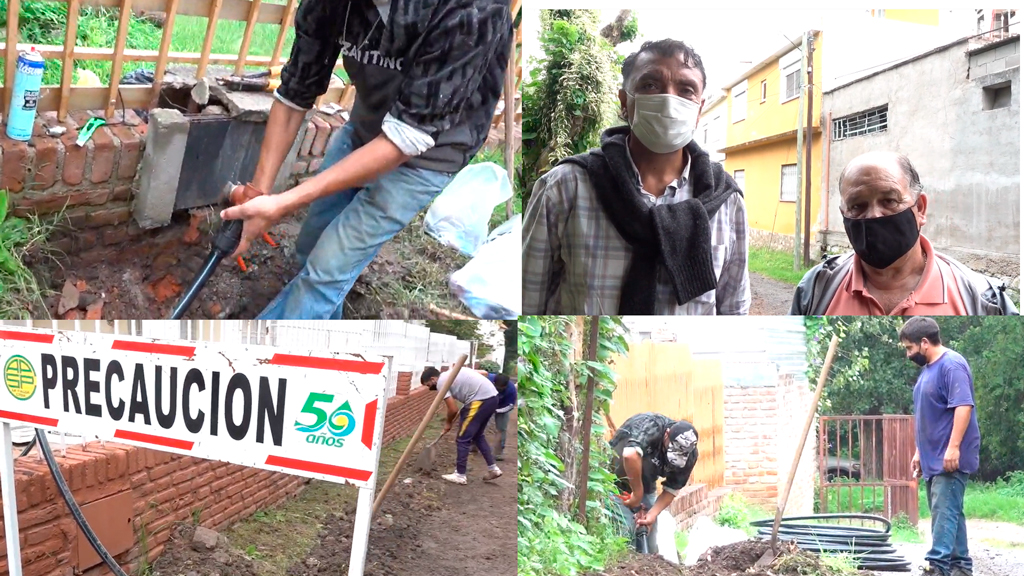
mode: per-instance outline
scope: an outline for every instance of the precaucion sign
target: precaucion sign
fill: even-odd
[[[385,362],[381,359],[321,350],[282,352],[281,348],[205,342],[163,341],[85,332],[14,329],[0,329],[0,363],[3,367],[3,388],[0,392],[0,420],[183,454],[370,488],[374,486],[381,440],[385,402]]]

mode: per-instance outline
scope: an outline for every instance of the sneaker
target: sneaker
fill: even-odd
[[[504,459],[503,454],[499,452],[495,456],[495,460],[498,461],[504,461]]]
[[[484,481],[490,481],[498,478],[502,476],[501,470],[495,467],[496,468],[488,470],[488,471],[483,478]]]
[[[462,485],[467,485],[467,479],[465,475],[459,474],[457,472],[452,474],[442,475],[443,479],[449,482]]]

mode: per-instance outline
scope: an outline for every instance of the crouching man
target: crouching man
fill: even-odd
[[[616,506],[622,520],[631,535],[636,526],[648,526],[648,552],[657,555],[656,523],[657,516],[670,505],[680,490],[688,481],[698,457],[697,445],[698,435],[692,424],[684,420],[677,421],[663,415],[654,413],[641,413],[628,418],[616,432],[610,443],[615,454],[612,463],[617,480],[617,488],[627,495],[625,499],[615,498]],[[656,495],[656,482],[663,478],[662,493]]]

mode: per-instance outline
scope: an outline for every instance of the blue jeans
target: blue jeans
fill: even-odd
[[[384,244],[408,225],[420,211],[427,207],[453,178],[452,174],[411,167],[403,165],[358,188],[342,190],[311,203],[297,240],[296,251],[301,270],[260,314],[257,319],[342,319],[345,298],[363,269],[370,263]],[[346,125],[332,138],[327,147],[321,171],[336,164],[355,150],[352,125]]]
[[[972,572],[973,562],[969,555],[965,516],[963,506],[968,474],[959,471],[940,474],[927,480],[928,504],[932,519],[932,546],[925,556],[926,561],[945,575],[949,575],[954,567],[960,567],[969,573]]]
[[[612,496],[620,524],[623,528],[627,537],[630,538],[629,547],[633,546],[633,536],[636,526],[635,519],[635,515],[623,502],[618,496]],[[657,537],[656,532],[657,526],[656,522],[648,527],[647,541],[649,554],[658,554]],[[654,505],[657,499],[657,493],[650,493],[644,495],[641,502],[645,510],[650,510]]]

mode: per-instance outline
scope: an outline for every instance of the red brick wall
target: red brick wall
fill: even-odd
[[[808,407],[813,395],[804,383],[795,381],[791,375],[779,376],[776,386],[758,387],[738,387],[728,386],[724,389],[726,485],[756,504],[766,508],[774,509],[783,490],[806,417]],[[803,452],[786,511],[790,514],[813,512],[814,428]]]
[[[63,473],[80,507],[110,496],[130,492],[134,503],[132,512],[135,544],[129,551],[115,557],[126,569],[135,570],[144,551],[140,543],[140,534],[144,528],[148,537],[146,555],[150,563],[158,557],[169,537],[174,522],[189,521],[194,510],[201,509],[200,524],[218,531],[260,510],[277,504],[299,491],[307,480],[301,477],[118,444],[92,442],[83,450],[80,446],[68,449],[66,458],[58,458]],[[56,488],[45,463],[34,454],[16,461],[16,482],[24,576],[70,575],[77,572],[77,528]],[[422,386],[410,394],[390,398],[386,406],[384,444],[413,433],[435,395]],[[3,526],[0,521],[0,574],[8,574]],[[104,565],[85,571],[86,576],[110,574]],[[411,373],[399,373],[399,382],[411,380]]]
[[[717,513],[724,498],[731,490],[724,487],[709,491],[706,485],[702,484],[684,486],[668,509],[676,521],[677,528],[682,531],[689,530],[700,516],[712,516]]]

